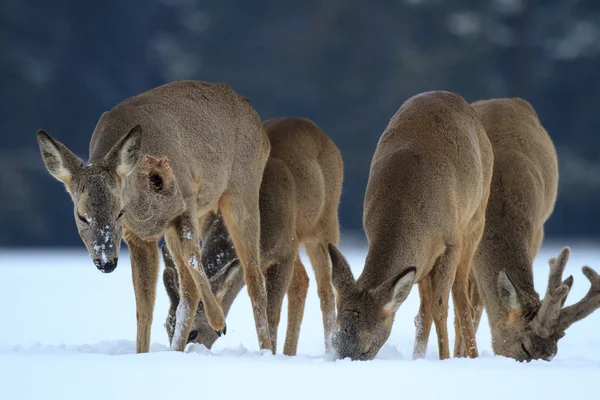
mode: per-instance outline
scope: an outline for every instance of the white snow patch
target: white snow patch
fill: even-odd
[[[182,235],[182,237],[183,239],[192,240],[193,236],[193,235],[192,231],[188,230],[183,230]]]
[[[200,345],[189,345],[184,353],[170,352],[164,324],[170,303],[161,283],[158,287],[152,330],[151,354],[135,355],[136,312],[128,258],[108,277],[98,275],[83,248],[76,252],[31,251],[23,252],[0,251],[0,312],[6,328],[0,331],[0,386],[2,399],[146,399],[183,398],[198,393],[199,376],[203,396],[241,398],[259,396],[263,399],[280,398],[284,392],[286,399],[353,398],[390,397],[401,386],[403,396],[436,399],[471,399],[542,398],[546,400],[572,398],[592,398],[597,391],[597,379],[600,368],[600,311],[573,325],[559,344],[559,351],[553,362],[518,363],[509,359],[493,356],[488,322],[484,314],[477,337],[480,356],[477,360],[462,359],[438,360],[436,335],[433,328],[425,360],[411,361],[415,334],[414,317],[418,308],[418,292],[415,287],[397,313],[391,335],[374,360],[368,362],[334,361],[324,351],[322,317],[312,268],[307,268],[311,280],[296,357],[274,356],[267,351],[259,351],[251,305],[245,287],[234,303],[227,318],[228,334],[216,341],[211,351]],[[574,274],[575,282],[567,301],[571,305],[588,291],[589,284],[581,272],[582,264],[600,268],[599,248],[571,245],[572,254],[564,275]],[[560,252],[560,246],[543,248],[535,262],[534,277],[539,292],[543,295],[548,277],[547,260]],[[341,248],[356,277],[361,273],[366,253],[364,248]],[[288,308],[283,304],[277,352],[282,352]],[[454,337],[452,305],[448,321],[451,349]],[[268,376],[271,387],[265,392],[265,382],[251,371],[260,371],[260,376]],[[14,282],[27,282],[27,297],[22,294],[23,287]],[[302,252],[302,261],[308,266],[306,255]]]
[[[188,262],[194,269],[199,271],[199,263],[197,255],[193,254],[189,259]]]
[[[96,256],[100,256],[103,263],[106,263],[108,260],[105,250],[105,244],[100,244],[102,245],[95,244],[94,247],[94,252]]]

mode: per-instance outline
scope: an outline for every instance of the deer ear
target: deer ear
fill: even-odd
[[[140,125],[136,125],[131,131],[117,142],[105,157],[105,160],[110,168],[114,170],[121,180],[130,174],[138,161],[140,155],[141,145],[142,129]]]
[[[166,245],[163,245],[162,248],[163,259],[165,263],[165,268],[163,274],[163,281],[166,291],[171,303],[171,309],[174,310],[176,309],[179,303],[179,282],[178,273],[175,265]]]
[[[521,310],[521,306],[518,300],[516,289],[508,276],[503,269],[499,274],[497,284],[497,289],[503,306],[507,312],[517,311]]]
[[[353,288],[355,284],[355,281],[350,268],[346,260],[339,250],[333,244],[329,243],[328,248],[332,265],[332,285],[336,292],[336,297],[342,296]]]
[[[222,268],[219,272],[210,279],[211,288],[219,304],[223,305],[223,302],[228,293],[232,290],[238,281],[243,281],[243,271],[240,263],[238,259],[234,259],[224,266]]]
[[[171,195],[175,193],[175,185],[176,181],[174,173],[167,159],[165,158],[157,158],[147,155],[143,155],[140,162],[139,173],[143,179],[146,179],[150,188],[157,193],[167,195]]]
[[[49,134],[42,130],[38,130],[37,135],[38,143],[44,163],[50,174],[58,180],[62,181],[65,185],[69,185],[73,175],[83,168],[83,162],[69,150],[66,146],[52,138]]]
[[[383,308],[385,313],[393,314],[398,310],[400,306],[407,298],[415,282],[416,274],[416,267],[411,267],[405,269],[400,273],[384,282],[375,290],[374,295],[384,304]]]

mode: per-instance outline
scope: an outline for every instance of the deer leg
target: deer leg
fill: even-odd
[[[267,298],[264,278],[259,268],[259,251],[260,221],[258,195],[241,195],[235,196],[227,193],[222,196],[219,204],[226,227],[230,235],[239,260],[244,272],[244,276],[252,306],[260,348],[273,350],[269,332],[267,312]]]
[[[288,299],[288,319],[286,337],[283,353],[286,355],[296,355],[297,348],[301,325],[304,313],[305,304],[309,283],[309,278],[305,268],[301,261],[299,256],[297,256],[293,271],[292,279],[287,291]]]
[[[433,295],[431,287],[432,284],[429,275],[421,280],[418,284],[420,299],[420,304],[418,313],[415,318],[416,336],[413,352],[413,359],[423,358],[425,357],[433,319],[431,309],[431,300],[433,299]]]
[[[481,319],[484,308],[484,302],[474,277],[470,277],[470,284],[471,288],[470,293],[471,304],[473,311],[473,325],[474,331],[476,334]]]
[[[472,310],[472,314],[473,328],[475,335],[478,329],[479,324],[481,319],[484,307],[483,300],[480,293],[474,277],[471,271],[468,285],[469,289],[469,297],[471,305]],[[464,357],[466,349],[465,341],[463,336],[459,334],[458,329],[456,335],[456,336],[461,338],[460,342],[460,346],[458,350],[459,357]],[[457,317],[455,312],[455,324]]]
[[[331,351],[331,346],[330,339],[336,317],[335,302],[331,280],[331,275],[330,258],[327,249],[327,241],[311,239],[304,242],[305,247],[314,271],[317,284],[317,290],[320,301],[320,305],[322,313],[324,331],[325,349],[327,353]]]
[[[438,341],[439,356],[440,360],[446,359],[450,357],[449,343],[447,325],[448,310],[449,298],[460,255],[456,246],[447,246],[445,253],[441,256],[440,260],[431,272],[432,292],[431,307],[432,317],[435,325]]]
[[[158,278],[159,262],[159,257],[157,243],[154,241],[144,241],[136,235],[130,230],[126,228],[124,236],[129,249],[132,268],[132,274],[136,303],[137,336],[136,341],[136,353],[148,353],[150,348],[151,329],[156,293],[156,287]]]
[[[287,259],[279,260],[280,262],[269,267],[265,274],[267,297],[267,307],[268,323],[273,353],[275,354],[277,349],[277,336],[283,299],[291,281],[292,273],[294,266],[293,262],[294,258]]]
[[[177,218],[173,224],[168,228],[165,237],[168,248],[177,267],[180,283],[180,300],[176,312],[176,325],[171,345],[172,350],[183,351],[187,343],[189,332],[201,298],[209,325],[219,333],[225,329],[225,319],[224,314],[212,291],[201,260],[201,253],[199,245],[198,228],[198,219],[187,214]]]
[[[474,312],[470,299],[469,292],[469,278],[471,274],[471,266],[474,255],[483,233],[483,223],[480,228],[475,230],[474,234],[464,238],[463,242],[461,258],[457,267],[452,289],[452,293],[455,310],[455,324],[460,330],[460,337],[458,331],[456,332],[455,345],[455,357],[461,357],[466,356],[470,358],[474,358],[478,357],[478,351],[473,320]],[[461,348],[461,341],[464,341],[464,353]],[[472,290],[476,286],[476,282],[472,282]]]

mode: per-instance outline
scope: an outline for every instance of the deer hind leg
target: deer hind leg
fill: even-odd
[[[301,325],[304,313],[305,303],[309,285],[309,278],[305,268],[298,255],[294,266],[292,278],[287,292],[288,298],[288,319],[286,337],[283,353],[290,356],[296,355],[297,348]]]
[[[426,355],[427,347],[433,320],[431,309],[431,302],[433,298],[431,278],[428,276],[421,280],[418,284],[420,299],[420,304],[418,313],[415,319],[416,334],[415,343],[413,351],[413,359],[424,358]]]
[[[204,269],[199,244],[199,236],[198,219],[188,213],[177,218],[167,230],[165,236],[167,246],[177,267],[180,283],[180,300],[176,312],[176,325],[170,349],[181,351],[185,349],[193,320],[197,310],[199,300],[202,300],[207,319],[212,328],[219,332],[225,330],[225,318],[221,307],[214,296]]]
[[[129,249],[132,268],[132,274],[136,303],[137,334],[136,343],[136,353],[148,353],[150,348],[151,328],[155,301],[159,267],[159,257],[157,243],[154,241],[144,241],[126,227],[124,236]]]
[[[325,349],[327,353],[331,351],[331,346],[330,339],[336,317],[335,302],[331,280],[331,275],[330,258],[326,247],[328,242],[314,238],[304,242],[305,247],[314,271],[317,285],[317,290],[320,301],[320,305],[322,313],[324,331]],[[336,241],[331,243],[337,243],[337,239]]]
[[[455,348],[455,357],[462,357],[466,356],[472,358],[478,357],[478,353],[473,320],[474,313],[469,296],[469,280],[472,261],[483,232],[483,224],[475,233],[464,238],[460,260],[456,272],[453,284],[452,291],[455,313],[455,325],[456,329]],[[460,345],[464,340],[464,349]]]
[[[456,246],[447,246],[446,250],[437,263],[434,269],[430,272],[431,276],[431,292],[433,295],[431,299],[431,311],[437,334],[439,355],[440,360],[446,359],[450,357],[449,343],[447,325],[449,298],[460,255]]]
[[[259,250],[260,222],[258,188],[256,194],[236,194],[224,193],[219,203],[226,227],[231,237],[234,247],[243,269],[249,297],[251,301],[260,348],[273,350],[270,337],[267,313],[267,297],[264,277],[259,268]]]
[[[472,313],[473,329],[476,336],[478,328],[482,315],[484,309],[483,298],[482,298],[474,277],[472,271],[471,272],[468,284],[468,289],[469,297],[471,305]],[[456,337],[460,339],[460,346],[455,354],[458,354],[457,357],[465,357],[466,347],[464,338],[459,331],[460,327],[457,327],[456,333]],[[458,324],[456,313],[455,315],[455,325]]]
[[[267,297],[267,307],[268,323],[272,348],[274,355],[277,349],[277,338],[283,299],[287,290],[291,282],[296,254],[294,254],[289,257],[287,256],[283,259],[279,259],[277,263],[270,266],[265,273]]]

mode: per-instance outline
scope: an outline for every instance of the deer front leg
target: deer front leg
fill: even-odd
[[[150,347],[151,329],[156,293],[156,287],[158,278],[159,262],[159,257],[157,245],[156,241],[144,241],[129,229],[125,228],[124,236],[129,249],[132,268],[132,274],[136,303],[137,334],[136,343],[136,353],[148,353]]]
[[[267,297],[264,277],[259,268],[259,254],[260,220],[258,198],[258,193],[249,194],[245,193],[235,194],[225,193],[219,203],[223,218],[244,272],[244,277],[251,302],[260,349],[273,350],[269,332],[267,312]]]
[[[213,293],[201,262],[201,254],[199,242],[197,219],[188,213],[176,219],[172,225],[168,228],[165,237],[168,248],[177,267],[180,283],[180,300],[176,312],[176,325],[171,345],[171,350],[183,351],[187,343],[190,329],[197,310],[199,300],[202,300],[208,323],[219,335],[225,331],[225,319],[224,314]]]
[[[449,298],[460,255],[458,250],[458,246],[447,246],[445,252],[440,258],[437,264],[431,272],[432,293],[431,306],[431,311],[436,330],[438,341],[439,358],[442,360],[450,358],[449,342],[447,325]]]
[[[431,303],[433,296],[430,277],[428,276],[421,280],[418,284],[420,299],[420,304],[417,316],[415,318],[416,337],[413,352],[413,359],[425,358],[433,319],[431,311]]]
[[[456,272],[452,288],[452,293],[455,311],[455,325],[457,329],[455,341],[455,357],[461,357],[466,356],[470,358],[474,358],[478,357],[478,352],[475,334],[476,330],[474,326],[473,317],[475,313],[471,304],[469,292],[469,280],[472,261],[483,232],[483,223],[479,228],[474,230],[474,233],[464,238],[460,260],[457,266]],[[462,349],[461,342],[464,342],[464,349]],[[460,336],[457,334],[460,329]]]

